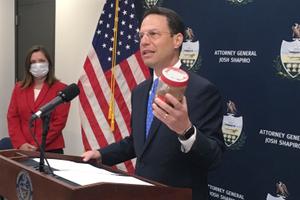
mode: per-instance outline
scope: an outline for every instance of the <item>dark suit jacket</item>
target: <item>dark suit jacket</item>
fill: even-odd
[[[13,91],[7,115],[9,136],[10,136],[14,148],[18,148],[25,143],[29,143],[36,146],[32,136],[29,131],[29,120],[32,114],[38,111],[39,108],[47,103],[57,96],[58,92],[65,88],[66,85],[58,81],[50,87],[46,84],[44,84],[37,99],[34,102],[34,93],[33,86],[29,87],[25,89],[22,89],[20,83],[17,83]],[[71,103],[65,103],[58,106],[52,111],[50,120],[49,125],[49,129],[46,142],[46,150],[51,150],[64,148],[64,140],[62,134],[62,130],[65,126],[67,120],[70,104]],[[42,135],[42,120],[37,118],[34,122],[33,132],[40,144]]]
[[[135,88],[132,94],[132,134],[126,138],[105,148],[99,150],[102,156],[102,163],[109,165],[114,165],[132,158],[137,157],[135,174],[171,186],[192,188],[194,200],[208,200],[208,188],[207,177],[208,171],[212,169],[220,163],[224,147],[223,137],[221,131],[221,127],[223,114],[222,105],[222,101],[218,91],[209,81],[193,73],[189,72],[189,82],[185,94],[187,100],[189,116],[191,121],[197,128],[196,139],[191,149],[188,153],[181,152],[181,145],[176,134],[156,118],[154,118],[147,140],[145,140],[145,127],[147,103],[150,88],[153,80],[146,80]]]

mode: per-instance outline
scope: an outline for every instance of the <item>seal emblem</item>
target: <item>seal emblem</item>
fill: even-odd
[[[27,171],[22,170],[18,175],[17,177],[16,184],[16,189],[18,200],[32,200],[32,197],[33,191],[31,179]]]

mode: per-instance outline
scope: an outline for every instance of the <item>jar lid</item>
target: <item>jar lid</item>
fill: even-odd
[[[178,68],[170,67],[163,69],[162,74],[160,78],[162,81],[171,86],[176,87],[183,87],[187,85],[189,77],[187,73],[185,71]]]

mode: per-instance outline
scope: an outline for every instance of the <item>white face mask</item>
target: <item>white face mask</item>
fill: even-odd
[[[39,78],[46,76],[49,70],[49,63],[45,62],[41,62],[43,63],[35,63],[31,64],[30,68],[30,72],[34,77]]]

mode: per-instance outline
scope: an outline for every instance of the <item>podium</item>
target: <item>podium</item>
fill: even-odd
[[[81,186],[65,179],[53,175],[40,172],[32,166],[25,164],[28,160],[39,157],[39,152],[30,152],[19,150],[5,150],[0,152],[0,194],[9,200],[16,200],[20,199],[33,200],[111,200],[162,200],[187,200],[192,199],[192,194],[190,189],[169,187],[152,181],[147,180],[137,176],[132,176],[152,184],[154,186],[113,183],[106,183],[102,182]],[[81,163],[82,161],[81,157],[56,154],[50,153],[46,153],[46,157],[49,159],[61,159]],[[100,167],[109,171],[116,172],[125,175],[129,175],[124,172],[102,165]],[[78,176],[84,176],[84,174],[78,174]]]

